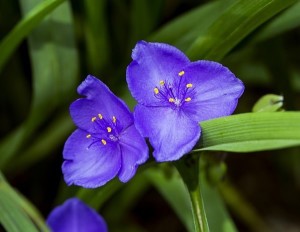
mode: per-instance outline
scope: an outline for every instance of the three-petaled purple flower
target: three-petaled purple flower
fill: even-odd
[[[139,103],[135,108],[134,115],[136,126],[143,136],[148,138],[154,149],[153,154],[157,161],[168,161],[177,160],[192,149],[200,137],[201,130],[199,124],[202,121],[232,114],[236,107],[239,98],[242,94],[244,90],[244,85],[229,69],[216,62],[201,60],[192,63],[181,51],[174,47],[163,43],[148,43],[144,41],[139,41],[133,50],[132,57],[133,60],[127,68],[127,82],[132,95]]]
[[[93,209],[89,207],[83,202],[76,198],[72,198],[65,201],[63,205],[58,206],[51,211],[47,219],[47,224],[50,228],[52,232],[108,232],[107,226],[103,218]]]
[[[76,100],[71,104],[70,109],[71,117],[78,128],[68,139],[65,144],[63,152],[63,157],[65,160],[62,166],[65,181],[69,185],[73,184],[89,188],[94,188],[103,185],[116,176],[123,182],[126,182],[133,177],[138,166],[146,161],[148,157],[148,148],[144,139],[137,130],[134,124],[133,117],[125,103],[114,95],[105,84],[90,74],[78,88],[78,93],[87,97]]]

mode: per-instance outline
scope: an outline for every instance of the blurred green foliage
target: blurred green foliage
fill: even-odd
[[[281,231],[300,230],[299,214],[300,172],[298,166],[300,162],[299,151],[300,129],[300,42],[300,2],[295,0],[255,0],[251,1],[235,0],[201,1],[185,0],[86,0],[82,1],[52,0],[18,0],[8,1],[0,0],[0,78],[1,82],[0,147],[0,168],[8,180],[21,194],[12,189],[2,176],[0,182],[0,201],[0,223],[11,231],[34,231],[31,218],[40,229],[46,230],[40,215],[30,202],[34,204],[45,218],[54,206],[63,202],[66,198],[76,195],[101,212],[107,221],[111,231],[193,231],[191,212],[186,190],[177,173],[169,164],[154,165],[150,162],[140,169],[136,177],[125,185],[116,180],[98,189],[88,190],[77,187],[67,187],[63,181],[60,168],[62,161],[61,151],[65,140],[75,127],[68,114],[68,106],[76,97],[76,87],[89,73],[97,76],[133,108],[135,103],[127,89],[125,79],[125,70],[130,61],[131,50],[137,41],[142,39],[173,44],[187,53],[192,60],[199,59],[217,60],[230,68],[245,84],[246,90],[240,101],[236,114],[262,110],[270,113],[245,114],[203,122],[203,137],[198,149],[220,151],[207,154],[201,160],[200,182],[204,190],[203,196],[211,231]],[[270,93],[269,98],[283,97],[283,105],[281,100],[273,105],[267,100],[260,100],[253,109],[254,103],[263,96]],[[280,107],[289,112],[274,112]],[[275,150],[270,149],[296,146],[297,147]]]

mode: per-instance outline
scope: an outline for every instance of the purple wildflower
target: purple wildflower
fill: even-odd
[[[93,209],[89,207],[77,198],[72,198],[66,201],[65,200],[64,205],[58,206],[51,211],[47,219],[47,224],[50,228],[52,232],[108,232],[107,226],[103,218]]]
[[[65,143],[63,154],[65,160],[62,166],[65,181],[69,185],[73,184],[89,188],[94,188],[103,185],[116,176],[123,182],[126,182],[133,177],[138,166],[146,161],[148,157],[148,148],[144,139],[139,133],[135,127],[133,117],[125,103],[114,95],[105,84],[90,74],[78,88],[78,93],[87,97],[76,100],[71,104],[70,109],[71,117],[79,129],[75,130]]]
[[[229,69],[216,62],[201,60],[192,63],[181,51],[174,47],[167,44],[159,43],[148,43],[144,41],[139,41],[133,50],[132,57],[133,60],[127,68],[127,81],[132,95],[138,102],[134,112],[136,126],[143,136],[148,138],[154,149],[153,154],[157,161],[168,161],[177,160],[192,149],[200,137],[201,129],[198,122],[232,114],[236,107],[239,98],[242,94],[244,90],[244,85]]]

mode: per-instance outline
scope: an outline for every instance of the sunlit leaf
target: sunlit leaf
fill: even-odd
[[[269,94],[265,95],[258,100],[253,107],[252,111],[255,112],[273,112],[280,111],[283,105],[283,96],[279,95],[272,94]]]
[[[230,116],[206,121],[201,122],[200,124],[202,128],[201,142],[199,146],[200,147],[194,150],[212,150],[238,152],[251,152],[274,149],[277,149],[300,145],[300,112],[274,112],[272,113],[262,112],[260,113],[248,113]]]

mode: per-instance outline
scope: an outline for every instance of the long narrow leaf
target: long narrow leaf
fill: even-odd
[[[236,1],[236,3],[226,10],[224,14],[219,17],[208,29],[204,35],[200,35],[190,47],[187,51],[187,53],[191,59],[205,59],[220,60],[243,39],[261,25],[281,11],[292,5],[297,0],[288,0],[284,1],[280,0],[254,0],[252,1]]]
[[[63,2],[66,0],[47,0],[42,2],[38,5],[29,13],[23,19],[23,20],[18,23],[14,28],[0,43],[0,71],[1,71],[6,62],[23,39],[45,18],[46,14],[47,15]]]
[[[202,129],[202,133],[200,146],[195,150],[213,150],[235,152],[252,152],[264,150],[276,149],[300,145],[300,112],[276,112],[266,113],[260,112],[262,113],[249,113],[230,116],[206,121],[200,123]]]
[[[5,180],[0,172],[0,222],[6,230],[8,232],[19,232],[28,231],[32,232],[45,231],[49,231],[44,221],[39,213],[30,202],[13,189]]]
[[[72,18],[69,4],[67,2],[59,7],[46,18],[29,36],[29,46],[31,59],[33,78],[33,99],[30,114],[23,124],[14,132],[1,142],[0,147],[0,167],[3,167],[10,158],[15,155],[22,146],[33,134],[41,124],[47,120],[49,116],[58,105],[63,104],[70,99],[76,87],[78,75],[78,56],[74,38],[74,34],[72,26]],[[42,0],[33,0],[29,1],[21,0],[22,9],[25,15],[31,14],[32,10]],[[49,12],[43,12],[44,16]]]

